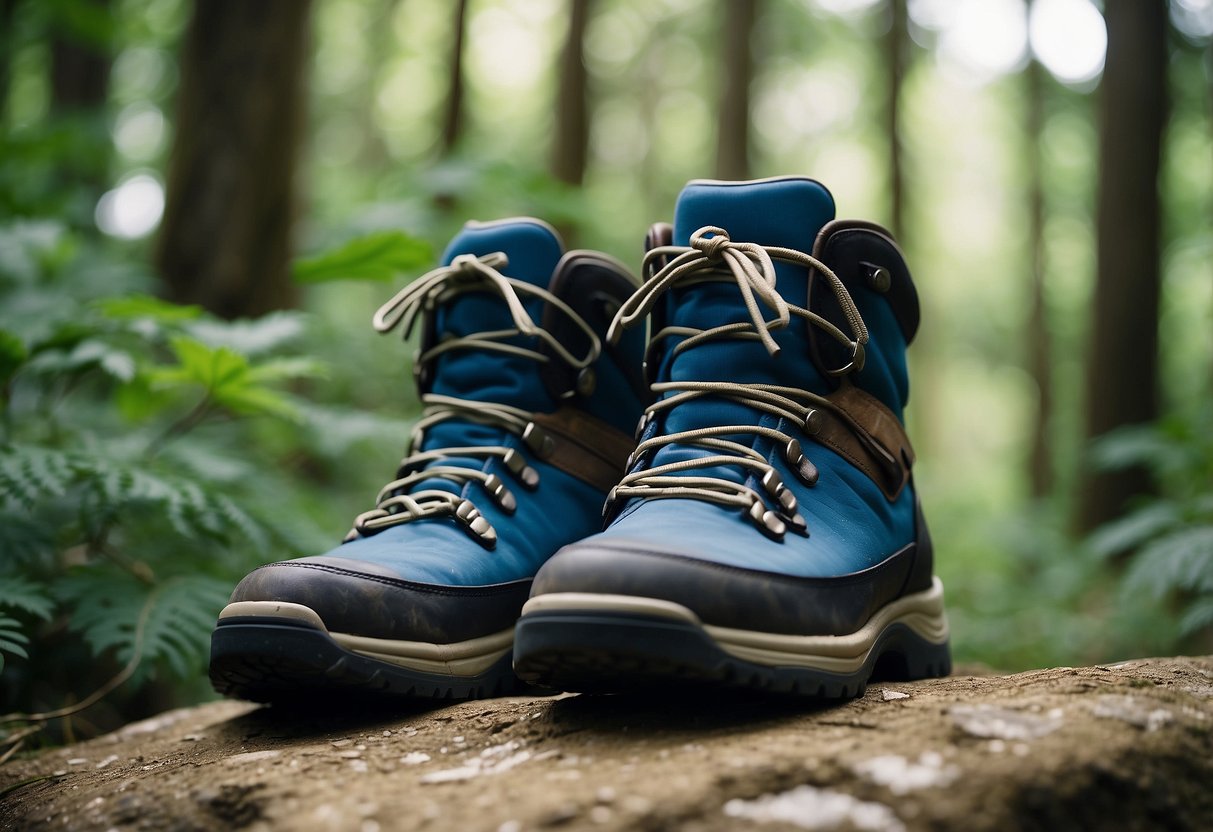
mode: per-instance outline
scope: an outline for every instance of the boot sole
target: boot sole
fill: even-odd
[[[930,590],[902,597],[881,608],[858,632],[840,636],[796,636],[703,625],[689,608],[659,599],[584,593],[558,593],[535,597],[524,608],[515,634],[515,671],[521,679],[568,691],[614,693],[669,686],[679,682],[741,688],[828,699],[860,697],[872,678],[900,681],[945,676],[951,672],[947,619],[943,609],[942,584],[936,578]]]
[[[377,698],[460,700],[510,694],[525,687],[512,672],[512,631],[453,644],[435,644],[371,638],[328,632],[317,614],[304,605],[273,602],[237,602],[224,609],[212,634],[209,676],[215,690],[222,695],[254,701],[296,705],[315,697],[362,695]]]

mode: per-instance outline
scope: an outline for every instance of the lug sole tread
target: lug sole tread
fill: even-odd
[[[258,623],[219,624],[213,632],[209,673],[213,688],[221,695],[265,703],[296,704],[311,696],[365,696],[372,699],[465,700],[508,695],[528,688],[511,670],[511,655],[507,653],[485,672],[470,678],[420,672],[364,656],[341,647],[323,631],[292,622],[268,620]]]
[[[902,623],[894,623],[879,634],[862,667],[853,674],[837,674],[811,668],[766,666],[740,659],[721,649],[704,630],[692,624],[617,614],[578,614],[570,612],[526,615],[519,622],[515,644],[515,672],[525,681],[563,690],[593,693],[618,693],[675,686],[711,686],[821,699],[848,699],[863,695],[870,680],[905,681],[948,676],[952,666],[948,645],[927,642]]]

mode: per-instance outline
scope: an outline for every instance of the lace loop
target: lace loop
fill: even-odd
[[[788,530],[809,534],[796,500],[768,458],[736,438],[746,436],[769,439],[797,477],[808,487],[817,484],[818,471],[805,455],[799,440],[782,429],[786,426],[812,436],[820,427],[820,409],[838,409],[825,397],[801,389],[770,384],[704,380],[681,380],[650,384],[652,390],[661,396],[647,408],[641,424],[703,397],[721,398],[779,418],[776,429],[760,425],[718,425],[651,437],[638,444],[627,473],[611,493],[603,512],[608,516],[628,499],[688,498],[739,508],[768,536],[780,540]],[[660,298],[676,286],[718,279],[723,270],[735,283],[751,320],[703,329],[669,325],[651,336],[649,348],[666,338],[679,338],[673,356],[713,340],[760,340],[772,358],[780,353],[771,331],[786,327],[795,315],[849,347],[853,358],[845,367],[829,372],[838,376],[861,368],[868,335],[863,319],[841,280],[823,262],[798,250],[733,241],[721,227],[705,226],[690,236],[690,246],[662,246],[651,249],[644,258],[645,283],[619,310],[608,332],[608,341],[616,342],[624,330],[646,320]],[[831,322],[803,307],[789,304],[776,289],[775,260],[805,267],[821,275],[837,300],[852,334],[848,336]],[[701,455],[634,471],[637,463],[651,453],[675,444],[700,449]],[[725,465],[741,468],[748,476],[744,482],[689,472]],[[745,483],[757,480],[762,493]],[[775,313],[769,321],[762,308]]]
[[[413,428],[409,451],[398,467],[396,477],[380,490],[373,509],[358,515],[345,541],[374,534],[395,525],[422,519],[452,518],[486,549],[496,546],[497,532],[469,498],[439,489],[411,490],[421,483],[436,480],[449,482],[465,494],[467,485],[478,484],[501,511],[512,515],[518,502],[502,478],[485,470],[490,460],[498,459],[512,478],[528,490],[538,487],[540,477],[517,448],[500,445],[447,447],[421,451],[427,430],[450,420],[489,425],[521,439],[533,425],[529,411],[499,403],[467,400],[434,393],[422,393],[423,413]],[[566,303],[550,291],[500,273],[509,260],[502,251],[479,256],[467,254],[455,256],[449,265],[432,270],[400,290],[376,311],[371,324],[382,334],[403,325],[404,337],[409,338],[417,319],[466,292],[486,290],[500,297],[508,310],[514,327],[443,338],[417,355],[414,368],[422,374],[434,359],[450,350],[477,349],[507,353],[539,362],[551,361],[548,354],[506,340],[521,336],[539,338],[560,361],[581,372],[599,357],[602,343],[591,327]],[[521,297],[538,297],[570,318],[586,336],[590,347],[584,356],[574,356],[551,333],[534,323]],[[480,468],[444,463],[453,459],[484,459]]]

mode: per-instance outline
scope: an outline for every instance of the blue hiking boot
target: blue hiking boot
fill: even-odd
[[[413,281],[376,313],[374,323],[384,333],[403,323],[405,336],[420,322],[422,346],[414,365],[424,410],[394,479],[380,491],[374,508],[360,515],[343,544],[324,555],[272,563],[253,571],[236,588],[213,633],[210,673],[216,691],[245,699],[291,702],[320,691],[356,691],[439,698],[482,697],[509,690],[517,683],[511,667],[514,626],[538,568],[562,546],[600,530],[602,500],[619,479],[635,442],[631,432],[648,395],[640,370],[644,337],[604,346],[607,327],[637,285],[624,268],[602,254],[563,251],[551,228],[533,219],[466,225],[445,252],[441,267]]]
[[[807,178],[788,177],[752,182],[691,182],[678,200],[674,226],[653,227],[641,288],[619,312],[611,335],[653,318],[646,368],[657,401],[646,409],[627,473],[608,499],[606,531],[561,549],[538,573],[515,633],[515,670],[521,678],[572,691],[620,691],[675,681],[702,682],[832,698],[860,695],[874,673],[903,680],[948,674],[950,659],[941,585],[932,573],[932,548],[909,471],[914,459],[901,416],[909,394],[905,352],[920,322],[916,292],[901,253],[887,232],[871,223],[834,220],[834,200],[822,185]]]

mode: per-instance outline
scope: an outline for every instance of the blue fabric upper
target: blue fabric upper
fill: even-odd
[[[370,537],[355,539],[324,554],[325,558],[367,561],[389,568],[408,581],[449,586],[483,586],[530,578],[558,548],[600,529],[603,494],[587,484],[533,458],[527,450],[526,456],[540,477],[538,489],[529,492],[497,459],[448,458],[432,465],[462,465],[497,474],[515,496],[518,506],[513,516],[500,511],[478,483],[468,483],[460,489],[449,481],[436,478],[420,482],[411,490],[442,489],[470,498],[497,531],[498,543],[492,551],[481,547],[452,519],[419,520],[390,527]],[[460,398],[509,405],[532,411],[552,412],[559,406],[541,382],[537,361],[496,351],[461,349],[443,353],[433,362],[431,392]],[[536,220],[519,219],[492,223],[469,223],[444,251],[443,264],[448,264],[459,254],[481,255],[504,251],[510,261],[501,271],[508,276],[547,288],[562,253],[561,243],[548,226]],[[459,336],[514,327],[505,303],[495,293],[467,292],[438,308],[434,317],[434,334]],[[630,432],[639,416],[642,405],[627,389],[621,370],[604,357],[594,366],[602,387],[617,397],[608,405],[598,394],[588,400],[587,411]],[[520,440],[499,428],[462,421],[448,421],[427,430],[423,449],[476,445],[500,445],[522,449]],[[528,312],[537,324],[542,320],[543,300],[521,296]],[[536,350],[538,338],[517,337],[511,341]],[[633,342],[628,348],[633,354],[641,347]]]
[[[801,577],[826,577],[852,573],[875,565],[914,539],[914,493],[910,486],[891,504],[873,481],[832,450],[801,437],[805,452],[821,473],[817,486],[808,487],[786,468],[781,451],[766,440],[747,434],[732,437],[763,453],[794,492],[811,533],[808,539],[790,532],[779,542],[765,537],[739,510],[690,499],[632,500],[606,531],[587,542],[616,542],[738,566]],[[733,241],[785,247],[811,254],[817,232],[834,217],[834,202],[826,188],[811,179],[789,178],[740,183],[693,182],[681,193],[675,214],[673,244],[686,246],[692,233],[704,226],[723,227]],[[722,381],[779,384],[826,395],[836,386],[816,369],[810,357],[808,323],[794,317],[789,327],[772,332],[782,351],[773,359],[760,342],[718,339],[672,355],[677,337],[660,346],[657,381]],[[904,339],[885,298],[863,288],[851,291],[871,334],[865,368],[853,380],[900,415],[908,393]],[[665,298],[664,324],[701,329],[750,320],[738,288],[732,281],[697,284],[674,290]],[[641,439],[707,426],[762,424],[799,437],[797,429],[755,409],[711,396],[680,405],[651,421]],[[808,276],[805,268],[776,262],[778,290],[791,304],[808,305]],[[637,463],[646,468],[715,453],[687,446],[668,445]],[[761,495],[763,487],[740,466],[723,465],[686,471],[684,475],[717,477],[745,483]]]

